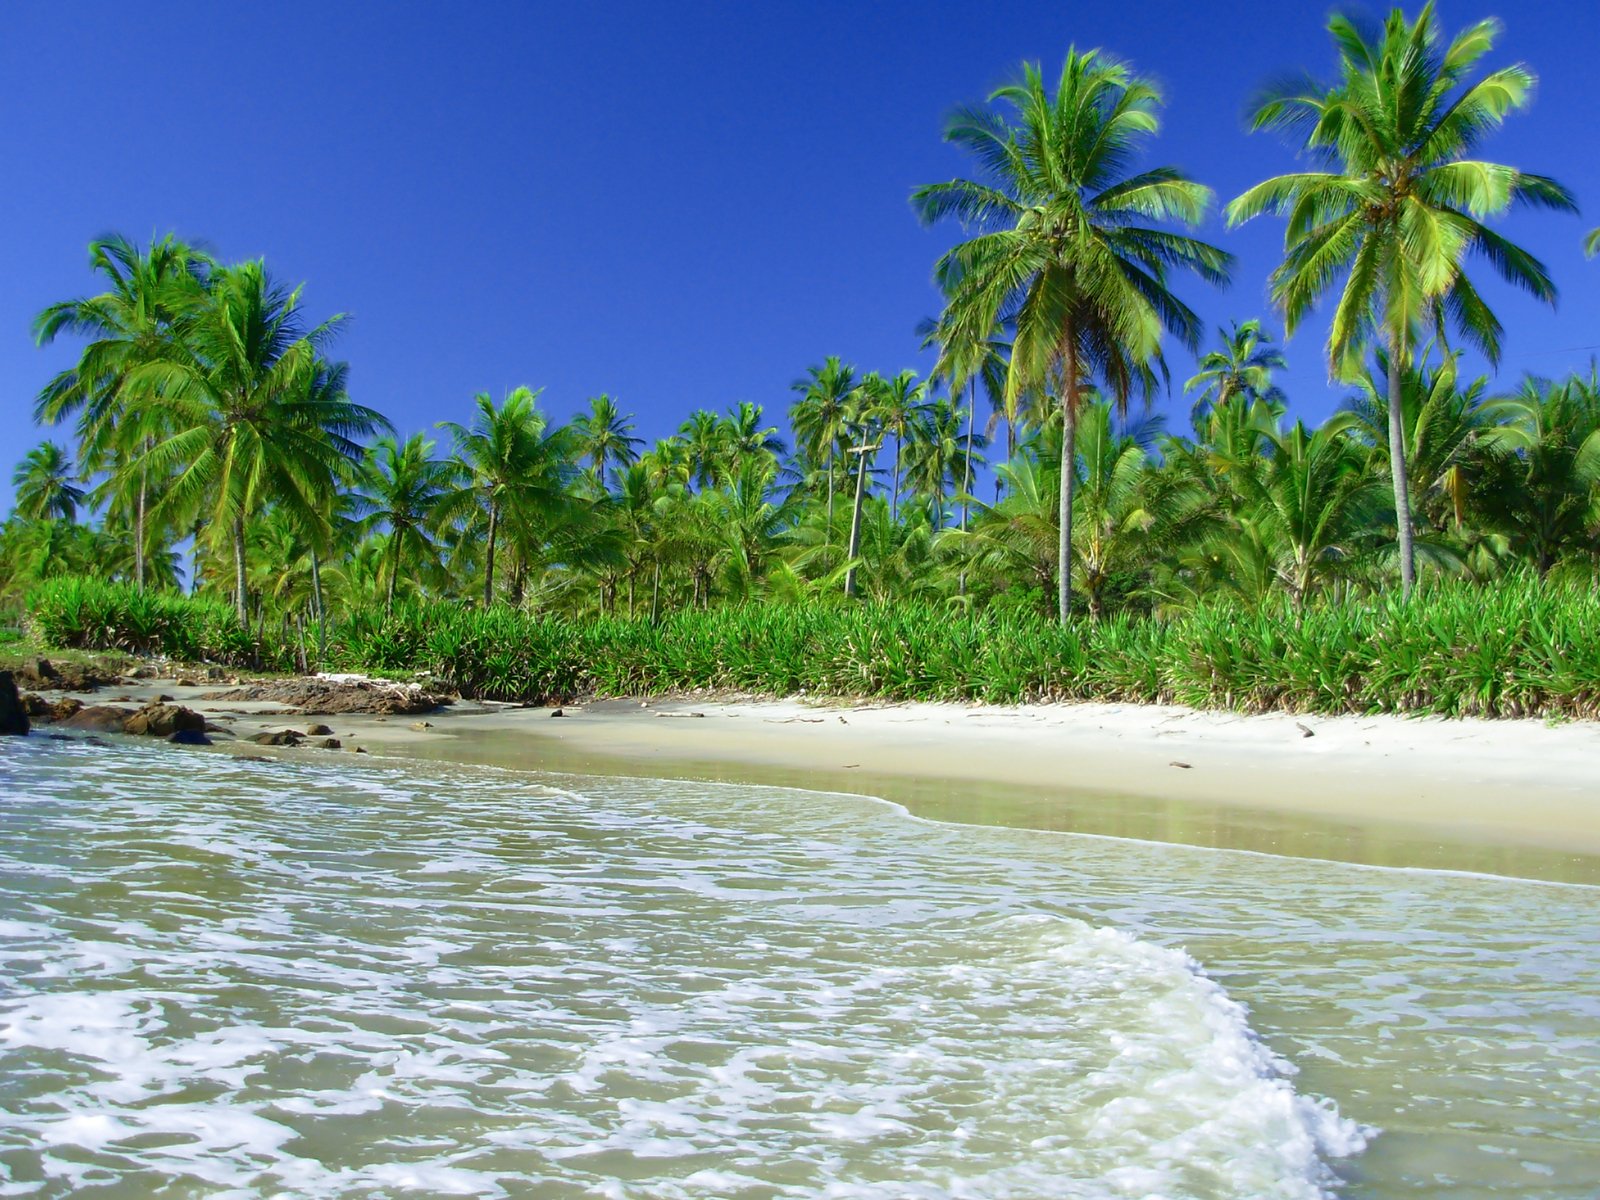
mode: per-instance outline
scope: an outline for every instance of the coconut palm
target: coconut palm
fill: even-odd
[[[1100,52],[1072,49],[1054,86],[1049,88],[1036,64],[1025,64],[1020,81],[994,91],[988,108],[960,108],[947,122],[945,138],[971,152],[988,177],[986,182],[958,179],[917,189],[912,202],[925,223],[953,216],[979,232],[941,257],[935,272],[949,303],[942,322],[955,342],[972,345],[990,337],[1006,316],[1015,320],[1007,395],[1047,388],[1059,395],[1063,422],[1057,605],[1061,622],[1069,616],[1074,433],[1085,386],[1096,376],[1119,406],[1154,382],[1147,368],[1160,360],[1162,334],[1169,331],[1191,347],[1198,342],[1200,319],[1168,289],[1168,274],[1180,268],[1217,283],[1225,282],[1231,256],[1200,241],[1144,222],[1198,223],[1212,200],[1212,192],[1169,166],[1123,174],[1141,143],[1156,131],[1161,95],[1154,85]]]
[[[1515,393],[1486,404],[1486,415],[1495,423],[1485,436],[1495,454],[1482,465],[1482,478],[1475,489],[1477,505],[1487,526],[1508,538],[1512,550],[1531,562],[1542,577],[1564,558],[1585,554],[1594,557],[1600,544],[1600,377],[1592,373],[1557,383],[1526,377]]]
[[[1339,57],[1338,79],[1329,85],[1308,81],[1272,91],[1254,112],[1253,128],[1290,132],[1325,170],[1279,175],[1248,190],[1227,207],[1230,226],[1269,212],[1287,216],[1284,259],[1271,275],[1271,291],[1291,335],[1319,297],[1338,289],[1327,348],[1332,369],[1344,379],[1354,376],[1368,342],[1378,341],[1390,360],[1388,435],[1403,594],[1414,586],[1415,561],[1403,422],[1402,383],[1422,334],[1450,327],[1497,362],[1502,326],[1463,269],[1468,256],[1479,255],[1506,281],[1553,305],[1557,291],[1541,262],[1485,225],[1517,202],[1561,210],[1575,208],[1569,192],[1549,178],[1468,157],[1508,114],[1530,102],[1536,77],[1520,63],[1468,81],[1500,32],[1499,22],[1485,19],[1445,42],[1430,0],[1413,22],[1395,8],[1380,28],[1366,29],[1349,17],[1335,14],[1327,24]]]
[[[725,428],[717,414],[705,409],[696,409],[678,430],[688,457],[690,477],[697,486],[703,489],[712,486],[721,475],[725,458]]]
[[[580,453],[590,460],[600,492],[607,490],[606,469],[609,464],[623,469],[638,460],[637,447],[643,445],[643,440],[633,435],[632,415],[624,416],[608,393],[589,399],[590,410],[572,421]]]
[[[888,379],[880,379],[869,398],[872,417],[885,436],[892,436],[895,440],[891,479],[890,518],[897,521],[902,477],[902,461],[905,445],[916,429],[927,400],[927,383],[918,381],[915,371],[907,369]]]
[[[1482,376],[1462,387],[1458,378],[1458,355],[1450,352],[1436,367],[1407,370],[1400,389],[1407,478],[1412,512],[1418,514],[1438,532],[1452,522],[1458,530],[1466,519],[1470,472],[1490,421],[1483,402],[1488,380]],[[1373,368],[1356,381],[1356,392],[1344,405],[1354,419],[1352,431],[1373,450],[1373,462],[1387,472],[1390,452],[1387,434],[1389,357],[1381,352],[1375,356]]]
[[[270,503],[281,506],[310,529],[327,523],[326,499],[363,452],[358,440],[388,427],[380,413],[350,401],[344,386],[345,366],[326,362],[319,353],[337,327],[338,317],[307,329],[300,312],[299,293],[276,286],[259,259],[214,271],[207,289],[179,315],[182,331],[167,359],[138,365],[129,375],[135,420],[159,405],[165,430],[123,474],[172,479],[155,510],[185,519],[203,514],[209,518],[209,540],[231,542],[234,558],[235,604],[242,620],[248,618],[247,524]]]
[[[28,452],[14,471],[15,509],[17,515],[29,520],[57,519],[70,523],[75,521],[78,507],[85,502],[85,492],[75,484],[73,466],[67,450],[55,442],[47,441]]]
[[[740,474],[745,464],[751,460],[770,461],[773,465],[775,475],[777,462],[785,452],[786,447],[777,427],[763,424],[764,411],[762,406],[742,401],[731,409],[722,423],[721,445],[726,462],[726,474],[730,481]]]
[[[809,367],[806,375],[793,383],[792,389],[799,397],[790,410],[790,421],[799,448],[811,464],[824,468],[826,472],[827,511],[825,528],[832,537],[835,484],[835,465],[839,448],[845,436],[850,397],[856,388],[855,367],[843,364],[837,356],[828,356],[822,364]]]
[[[463,519],[468,528],[485,530],[482,602],[486,608],[494,602],[495,560],[502,529],[515,508],[524,524],[535,519],[537,514],[556,514],[574,501],[568,490],[577,443],[570,426],[553,431],[537,404],[539,392],[518,386],[498,406],[486,392],[475,396],[476,415],[470,427],[454,422],[440,422],[438,427],[451,433],[459,466],[458,489],[442,504],[445,517]]]
[[[397,582],[402,575],[411,578],[436,572],[439,564],[438,532],[442,522],[443,506],[458,478],[455,465],[433,458],[435,443],[416,433],[402,444],[394,435],[380,436],[368,451],[359,474],[359,506],[365,512],[359,526],[364,535],[387,530],[384,597],[385,613],[392,612]]]
[[[109,282],[109,289],[99,295],[56,303],[37,315],[33,328],[38,344],[48,345],[64,332],[85,335],[89,340],[72,367],[52,378],[36,400],[35,419],[53,425],[76,414],[80,468],[86,472],[107,469],[131,485],[131,495],[112,494],[112,507],[132,509],[135,586],[145,584],[150,480],[146,471],[130,474],[120,471],[131,458],[148,449],[151,439],[164,429],[160,405],[134,403],[149,397],[136,394],[128,381],[138,366],[165,358],[172,352],[174,316],[194,303],[203,286],[210,260],[170,235],[155,241],[145,250],[118,234],[90,242],[90,268]]]
[[[1197,394],[1191,413],[1191,420],[1197,432],[1201,430],[1209,413],[1237,399],[1247,405],[1259,400],[1280,403],[1287,401],[1284,392],[1272,382],[1272,372],[1286,368],[1286,361],[1280,348],[1272,344],[1271,335],[1263,333],[1259,319],[1251,319],[1243,322],[1234,322],[1228,330],[1218,330],[1219,346],[1203,355],[1197,365],[1199,369],[1184,385],[1185,394]]]

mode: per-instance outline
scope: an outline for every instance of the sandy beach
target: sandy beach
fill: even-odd
[[[1600,724],[1205,712],[1173,707],[1119,705],[975,706],[925,703],[859,706],[767,699],[610,700],[565,707],[557,719],[549,709],[465,702],[422,717],[353,715],[302,717],[272,705],[200,700],[206,690],[154,679],[124,692],[137,701],[163,693],[201,711],[237,736],[217,738],[220,748],[304,756],[332,753],[310,747],[268,750],[245,740],[262,730],[330,723],[348,751],[358,744],[373,753],[568,772],[741,780],[880,795],[942,819],[1025,825],[1372,862],[1600,879]]]

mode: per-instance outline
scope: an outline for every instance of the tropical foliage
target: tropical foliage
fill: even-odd
[[[1431,6],[1372,27],[1333,17],[1337,76],[1270,92],[1254,123],[1292,132],[1316,169],[1266,180],[1228,206],[1231,223],[1274,212],[1286,219],[1284,258],[1269,282],[1277,313],[1233,321],[1210,344],[1181,290],[1227,279],[1232,257],[1188,231],[1205,218],[1213,193],[1177,169],[1145,163],[1162,100],[1150,80],[1103,52],[1071,50],[1055,76],[1030,63],[986,102],[957,109],[944,132],[976,170],[914,191],[917,216],[961,225],[960,239],[934,266],[945,305],[918,328],[931,371],[822,356],[802,368],[789,396],[733,400],[653,422],[674,432],[650,441],[617,396],[547,398],[533,388],[442,398],[437,426],[401,434],[353,396],[350,370],[332,357],[340,317],[315,320],[261,262],[222,263],[169,236],[145,248],[115,236],[89,246],[104,292],[44,309],[38,339],[79,338],[77,362],[41,386],[35,416],[65,435],[28,451],[14,473],[16,509],[0,529],[0,603],[32,610],[49,637],[229,660],[431,670],[485,693],[525,698],[580,687],[726,686],[997,698],[1098,695],[1335,709],[1403,706],[1409,694],[1445,711],[1516,711],[1592,703],[1593,592],[1600,561],[1600,380],[1594,368],[1511,382],[1467,370],[1467,352],[1497,362],[1504,332],[1465,270],[1476,259],[1544,301],[1556,298],[1545,267],[1490,226],[1514,202],[1568,209],[1572,198],[1552,179],[1472,158],[1480,141],[1532,95],[1533,74],[1521,65],[1477,72],[1499,30],[1487,21],[1447,39]],[[1291,333],[1332,296],[1327,358],[1349,395],[1329,421],[1295,419],[1275,327]],[[1185,433],[1139,402],[1163,391],[1177,352],[1194,353]],[[1372,655],[1403,646],[1418,680]]]

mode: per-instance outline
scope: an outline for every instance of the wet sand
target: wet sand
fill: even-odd
[[[1600,723],[1233,714],[1134,705],[973,706],[924,703],[844,707],[789,700],[618,700],[566,707],[558,719],[547,709],[465,703],[424,718],[349,715],[321,718],[280,714],[272,706],[201,702],[168,682],[128,691],[137,699],[161,690],[231,726],[243,739],[259,729],[327,722],[346,744],[382,754],[562,772],[734,780],[878,795],[936,819],[1034,827],[1387,865],[1450,869],[1600,883]],[[317,755],[325,750],[272,751],[249,745],[250,752]]]

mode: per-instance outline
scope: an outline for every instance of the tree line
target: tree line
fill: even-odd
[[[1281,347],[1259,318],[1216,331],[1211,346],[1179,283],[1226,283],[1232,255],[1189,234],[1215,202],[1211,190],[1172,167],[1142,165],[1163,103],[1155,85],[1109,54],[1072,50],[1054,79],[1028,63],[1014,82],[950,115],[944,136],[971,156],[975,175],[917,188],[912,206],[925,223],[958,222],[963,237],[934,267],[946,304],[919,332],[937,357],[930,376],[872,371],[826,357],[795,380],[785,422],[753,402],[691,413],[675,434],[647,446],[614,398],[599,394],[573,422],[555,423],[533,389],[475,396],[456,420],[402,438],[380,413],[351,399],[347,365],[330,357],[340,317],[315,323],[259,260],[227,265],[170,236],[143,247],[118,236],[93,242],[89,257],[107,290],[47,307],[34,324],[39,342],[81,338],[79,359],[40,390],[36,419],[74,430],[75,446],[46,441],[16,467],[16,510],[0,530],[0,567],[12,602],[42,579],[73,573],[228,597],[243,622],[299,614],[317,621],[419,595],[564,613],[638,615],[751,600],[914,600],[1097,617],[1115,611],[1159,613],[1222,595],[1246,604],[1412,590],[1421,568],[1487,582],[1516,571],[1594,576],[1600,549],[1600,382],[1594,370],[1502,391],[1461,371],[1464,348],[1499,362],[1504,332],[1466,269],[1477,264],[1550,304],[1556,291],[1542,263],[1489,227],[1515,203],[1572,211],[1574,199],[1556,180],[1472,157],[1483,139],[1530,99],[1535,76],[1522,64],[1477,74],[1499,31],[1487,20],[1447,39],[1431,6],[1369,26],[1339,15],[1329,21],[1339,70],[1265,95],[1252,125],[1288,134],[1314,169],[1265,180],[1225,206],[1229,225],[1277,214],[1286,232],[1270,292],[1286,334],[1329,299],[1328,368],[1349,387],[1342,409],[1316,428],[1289,419]],[[1174,432],[1143,403],[1169,383],[1168,343],[1195,352],[1190,430]]]

